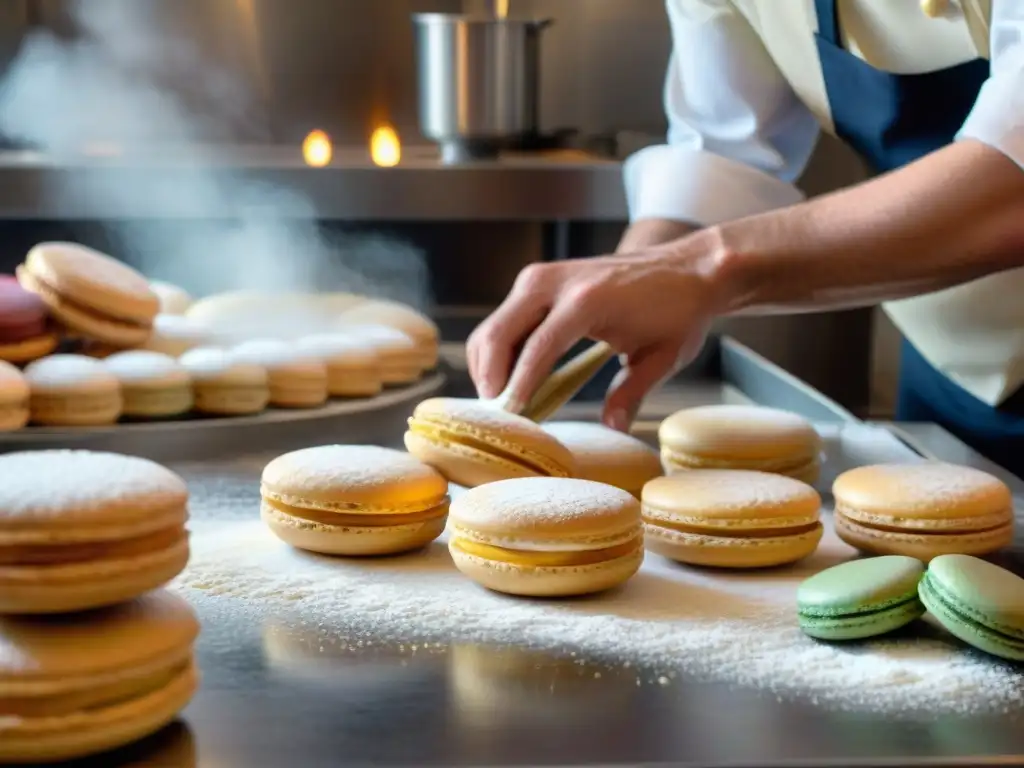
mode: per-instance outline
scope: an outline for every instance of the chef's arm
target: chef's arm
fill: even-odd
[[[677,243],[677,257],[707,264],[706,272],[720,290],[727,312],[809,311],[866,305],[930,292],[1012,268],[1024,266],[1024,170],[1002,152],[973,139],[959,142],[903,169],[849,189],[777,212],[747,218],[702,231]]]
[[[991,20],[991,73],[955,143],[904,168],[846,190],[769,214],[745,218],[693,236],[705,245],[682,241],[683,250],[701,247],[713,254],[714,272],[726,290],[733,311],[810,310],[869,304],[933,291],[1024,265],[1024,3],[994,2]]]
[[[617,250],[631,252],[673,241],[698,228],[798,203],[804,198],[793,183],[803,170],[815,146],[819,131],[816,119],[799,100],[744,17],[731,4],[699,0],[667,0],[667,8],[674,44],[664,87],[664,104],[669,126],[667,143],[637,152],[626,163],[624,177],[631,223]]]

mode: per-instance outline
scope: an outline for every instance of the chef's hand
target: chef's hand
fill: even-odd
[[[520,273],[507,299],[472,334],[468,343],[468,366],[481,398],[497,397],[508,384],[513,406],[525,404],[562,355],[583,338],[606,342],[619,354],[623,367],[611,385],[605,401],[603,421],[614,429],[627,430],[646,394],[699,353],[713,319],[726,308],[725,296],[717,283],[716,253],[694,235],[679,241],[633,252],[588,259],[532,264]]]

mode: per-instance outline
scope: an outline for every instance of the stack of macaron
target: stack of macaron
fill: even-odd
[[[406,305],[339,293],[310,294],[236,291],[195,300],[186,290],[164,281],[149,281],[134,269],[98,251],[75,243],[49,242],[35,246],[17,270],[17,278],[0,276],[0,405],[0,431],[18,430],[28,424],[57,427],[104,426],[123,420],[177,419],[192,415],[219,416],[253,415],[272,408],[318,408],[332,398],[374,397],[386,386],[411,384],[438,364],[439,329],[426,317]]]
[[[189,554],[187,519],[188,490],[183,480],[170,470],[147,460],[115,454],[84,451],[40,451],[0,455],[0,608],[0,707],[0,762],[46,762],[76,758],[115,748],[157,731],[174,718],[193,696],[199,682],[192,651],[200,626],[188,604],[162,588],[186,566]]]

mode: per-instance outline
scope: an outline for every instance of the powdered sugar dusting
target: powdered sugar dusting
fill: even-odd
[[[692,470],[652,481],[644,490],[644,501],[685,515],[706,514],[713,512],[726,513],[743,511],[755,516],[762,510],[777,512],[779,507],[788,503],[795,503],[797,511],[806,512],[808,505],[815,507],[821,502],[817,493],[804,483],[788,477],[765,472],[738,470]]]
[[[117,378],[100,361],[83,355],[59,354],[49,356],[35,361],[26,367],[24,374],[33,392],[55,392],[72,388],[83,391],[101,391],[116,390],[119,386]]]
[[[867,466],[854,469],[837,479],[834,492],[844,503],[859,508],[870,509],[881,506],[909,511],[919,508],[930,508],[938,504],[952,504],[969,499],[991,498],[993,509],[978,511],[1002,511],[1010,502],[1010,492],[998,479],[987,473],[974,468],[937,462],[918,462]]]
[[[657,452],[637,438],[594,422],[565,422],[548,422],[541,425],[543,429],[572,451],[578,457],[599,457],[610,456],[619,461],[636,462],[659,461]]]
[[[753,429],[780,428],[788,430],[806,430],[811,426],[804,418],[791,412],[762,406],[729,404],[694,407],[685,411],[690,419],[708,419],[724,425],[746,426]]]
[[[0,455],[0,527],[25,524],[33,521],[104,522],[145,520],[156,510],[184,504],[188,497],[188,490],[182,478],[167,468],[146,459],[104,452],[58,450],[19,452]]]
[[[639,520],[639,507],[635,498],[629,493],[605,484],[586,480],[563,478],[531,477],[499,481],[474,488],[456,496],[451,504],[450,519],[471,528],[513,535],[532,532],[549,532],[556,535],[562,527],[586,522],[587,531],[601,532],[609,528],[633,527]]]

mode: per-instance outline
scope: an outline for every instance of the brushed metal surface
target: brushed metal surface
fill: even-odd
[[[494,155],[503,147],[537,134],[539,130],[540,34],[551,23],[550,19],[499,19],[488,16],[431,13],[413,15],[413,22],[416,40],[420,132],[440,144],[444,162],[460,162]]]

